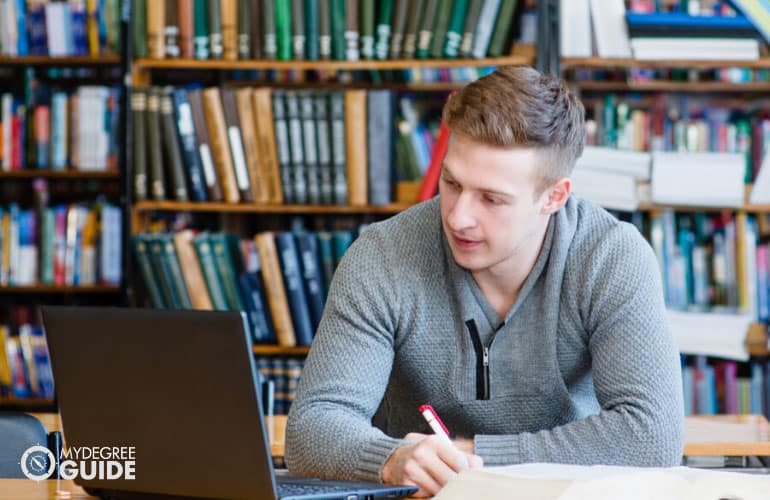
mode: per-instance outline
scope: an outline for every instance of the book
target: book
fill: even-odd
[[[285,288],[279,259],[274,238],[274,233],[265,232],[255,235],[254,239],[258,249],[267,301],[278,341],[280,345],[287,347],[296,346],[297,342]]]
[[[222,201],[224,196],[214,162],[211,147],[208,125],[205,116],[203,101],[203,95],[201,89],[195,89],[187,92],[192,116],[196,143],[209,200],[212,201]]]
[[[296,337],[297,345],[310,345],[314,334],[314,330],[311,319],[300,262],[294,235],[290,232],[281,232],[275,235],[275,244],[279,257],[285,285],[286,294]]]
[[[277,143],[274,125],[274,117],[272,109],[271,90],[267,88],[255,88],[252,93],[257,144],[260,158],[260,179],[264,179],[267,195],[270,203],[280,204],[284,201],[281,180],[280,166],[278,156]]]
[[[187,91],[181,88],[177,88],[172,91],[176,124],[183,160],[183,164],[189,183],[191,199],[195,201],[208,201],[208,196],[204,170],[199,154],[192,111]]]
[[[179,261],[185,285],[190,297],[192,309],[200,310],[213,310],[214,308],[210,297],[196,252],[194,244],[194,233],[189,230],[185,230],[174,233],[173,238],[173,242]]]
[[[367,92],[363,90],[347,90],[345,94],[345,127],[346,149],[346,171],[348,182],[348,203],[353,206],[357,205],[364,206],[368,204],[368,170],[367,165],[368,161],[367,136]]]
[[[222,102],[222,106],[232,165],[234,170],[236,183],[240,199],[245,202],[253,202],[254,198],[252,190],[252,179],[250,179],[249,170],[246,161],[238,109],[238,105],[236,101],[236,90],[231,88],[225,88],[221,90]]]
[[[184,171],[182,156],[177,132],[176,121],[174,116],[173,95],[174,87],[167,87],[162,90],[160,98],[160,107],[161,127],[163,136],[162,140],[165,159],[164,165],[170,170],[171,187],[171,191],[175,200],[184,202],[189,200],[186,178]]]
[[[222,43],[222,59],[233,61],[238,59],[238,0],[220,0],[220,16]]]
[[[253,107],[253,92],[251,88],[241,88],[235,91],[237,109],[240,126],[242,132],[244,155],[252,192],[252,199],[258,203],[270,203],[270,198],[267,186],[267,176],[263,174],[265,158],[260,155],[258,144],[258,136],[255,128],[256,120]]]
[[[392,156],[394,127],[393,118],[393,94],[387,90],[369,90],[366,95],[367,103],[367,133],[368,177],[367,181],[368,189],[368,204],[373,205],[387,205],[392,199],[393,160]]]
[[[216,86],[202,90],[203,109],[211,143],[212,156],[217,175],[221,183],[225,201],[229,203],[238,203],[240,199],[240,190],[243,186],[238,183],[230,149],[229,135],[224,116],[220,91]]]

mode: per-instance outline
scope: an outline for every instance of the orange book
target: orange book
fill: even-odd
[[[189,295],[194,309],[199,310],[212,310],[214,309],[203,274],[199,260],[197,256],[193,241],[194,236],[192,230],[184,230],[178,232],[173,235],[173,241],[186,289]]]
[[[223,54],[223,59],[228,60],[237,60],[237,0],[221,0],[221,20],[222,32]]]
[[[350,90],[345,93],[345,124],[348,188],[348,196],[349,204],[353,206],[364,206],[368,204],[367,117],[367,102],[365,90]]]
[[[219,179],[221,180],[225,201],[231,203],[237,203],[241,200],[229,144],[221,97],[219,88],[213,86],[202,91],[204,112],[212,146],[213,158]]]
[[[269,203],[270,199],[266,183],[266,178],[262,175],[261,160],[258,147],[252,96],[253,90],[250,88],[241,88],[236,91],[236,96],[237,110],[239,117],[241,132],[246,163],[251,183],[252,194],[253,198],[256,203]]]
[[[256,134],[261,167],[260,178],[264,179],[270,203],[279,204],[283,203],[283,197],[275,135],[271,96],[271,90],[267,88],[255,88],[252,93],[254,116],[254,126]]]
[[[288,347],[296,346],[296,337],[289,308],[287,296],[273,233],[268,231],[255,235],[254,239],[258,250],[261,266],[262,277],[264,282],[266,298],[278,341],[281,346]]]
[[[147,2],[147,38],[148,58],[161,59],[165,58],[165,2],[170,0],[153,0]]]
[[[177,0],[177,5],[179,28],[179,39],[178,43],[180,48],[180,57],[186,59],[192,59],[194,51],[194,29],[193,0]]]

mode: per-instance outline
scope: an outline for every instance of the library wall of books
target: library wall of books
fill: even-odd
[[[268,412],[287,413],[338,262],[364,228],[434,196],[448,132],[439,121],[448,94],[504,65],[530,65],[564,78],[586,105],[588,144],[572,175],[574,191],[634,225],[647,238],[658,259],[671,326],[681,352],[686,414],[755,413],[770,415],[770,369],[767,328],[770,317],[770,59],[770,11],[759,14],[744,0],[575,0],[561,2],[513,0],[76,0],[63,2],[0,0],[0,408],[56,408],[56,399],[39,308],[46,303],[245,311]]]

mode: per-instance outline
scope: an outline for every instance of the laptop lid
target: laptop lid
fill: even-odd
[[[43,307],[42,312],[63,426],[69,448],[133,447],[135,454],[135,479],[76,478],[75,483],[90,489],[154,493],[192,497],[277,498],[269,446],[259,400],[254,360],[241,313],[220,311],[185,311],[76,307]]]

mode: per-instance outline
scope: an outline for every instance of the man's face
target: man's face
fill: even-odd
[[[542,208],[546,193],[535,199],[536,185],[535,175],[540,157],[534,148],[516,148],[506,149],[489,146],[460,135],[455,134],[450,141],[444,162],[439,186],[441,205],[442,224],[454,258],[458,265],[472,272],[491,271],[502,271],[516,268],[518,254],[542,242],[536,238],[541,238],[549,217]]]

